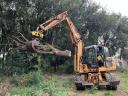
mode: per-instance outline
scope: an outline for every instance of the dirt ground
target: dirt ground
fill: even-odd
[[[5,81],[0,83],[0,96],[5,96],[6,92],[11,88],[11,84],[9,80],[5,80]]]

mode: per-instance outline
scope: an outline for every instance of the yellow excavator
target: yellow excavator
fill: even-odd
[[[74,57],[74,61],[73,65],[74,65],[75,78],[75,83],[77,90],[85,89],[86,88],[90,88],[95,85],[99,86],[97,87],[104,86],[108,89],[115,90],[117,89],[117,85],[119,85],[120,81],[115,79],[115,78],[112,73],[112,71],[116,70],[116,64],[114,60],[108,60],[109,52],[107,51],[109,51],[107,47],[99,45],[93,45],[85,47],[84,48],[84,43],[82,37],[74,25],[72,21],[69,17],[67,11],[60,14],[53,18],[52,18],[44,23],[39,25],[36,30],[37,31],[32,31],[32,36],[39,38],[43,38],[44,34],[43,36],[44,32],[45,32],[51,28],[63,22],[66,23],[67,26],[69,30],[69,34],[71,39],[71,41],[74,46],[75,50]]]

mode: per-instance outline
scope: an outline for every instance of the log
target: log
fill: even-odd
[[[36,50],[34,50],[38,53],[47,54],[52,54],[58,56],[66,56],[71,57],[71,51],[67,50],[63,51],[56,48],[49,44],[45,45],[35,45],[36,49],[35,47]]]
[[[24,50],[35,53],[46,54],[50,54],[58,56],[64,56],[71,57],[71,51],[67,50],[63,50],[65,51],[56,48],[53,46],[49,44],[43,45],[41,45],[39,41],[35,39],[33,40],[27,41],[25,42],[20,40],[16,38],[14,41],[17,41],[14,43],[19,43],[15,45],[18,45],[15,47],[21,50]]]

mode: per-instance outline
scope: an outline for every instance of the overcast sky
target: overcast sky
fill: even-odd
[[[99,4],[105,8],[110,12],[113,12],[111,11],[118,13],[120,12],[123,16],[127,16],[128,18],[128,0],[92,0],[95,1]]]

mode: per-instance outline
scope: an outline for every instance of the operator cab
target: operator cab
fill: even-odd
[[[96,45],[92,45],[84,48],[83,60],[83,64],[87,64],[89,68],[96,68],[104,66],[105,63],[106,65],[106,57],[110,56],[109,55],[108,48],[104,46]]]

